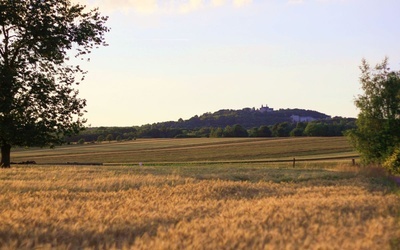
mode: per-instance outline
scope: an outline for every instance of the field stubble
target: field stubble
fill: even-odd
[[[355,155],[355,153],[345,137],[332,137],[326,138],[304,137],[302,138],[204,138],[182,139],[142,139],[134,141],[115,143],[117,142],[108,143],[80,145],[74,145],[52,149],[25,149],[17,148],[12,150],[12,158],[14,162],[29,161],[35,161],[40,163],[89,162],[135,164],[142,162],[148,163],[183,162],[247,161],[264,160],[289,159],[295,157],[299,159],[313,157],[331,157]]]
[[[291,169],[281,165],[270,166],[250,164],[246,165],[189,166],[154,167],[91,167],[23,166],[0,172],[0,243],[1,249],[19,249],[23,248],[50,249],[104,248],[110,249],[324,249],[396,249],[400,243],[400,227],[399,222],[400,200],[384,177],[360,171],[352,167],[308,168]]]

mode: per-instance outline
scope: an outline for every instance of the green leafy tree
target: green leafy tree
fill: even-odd
[[[238,124],[236,124],[232,126],[227,125],[223,131],[223,137],[248,137],[249,134],[248,133],[246,129],[242,126]]]
[[[297,128],[295,128],[290,132],[290,136],[295,137],[302,136],[304,131],[304,129],[296,127]]]
[[[328,134],[328,127],[327,125],[322,123],[323,122],[309,122],[305,128],[304,131],[304,135],[309,136],[327,136]]]
[[[254,127],[250,129],[248,133],[249,135],[249,137],[258,137],[258,130],[260,130],[256,127]]]
[[[106,140],[109,142],[111,142],[114,138],[112,134],[109,134],[106,136]]]
[[[80,141],[79,139],[77,143],[80,145],[84,145],[85,143],[85,139],[81,138]]]
[[[217,128],[212,128],[210,133],[210,137],[218,138],[223,136],[223,129],[219,127]]]
[[[248,137],[249,135],[247,130],[242,126],[238,124],[235,124],[232,128],[233,132],[233,136],[236,137]]]
[[[281,123],[275,124],[272,129],[272,132],[274,136],[279,137],[286,137],[290,136],[290,133],[293,128],[291,124],[287,122],[283,122]]]
[[[223,133],[223,137],[234,137],[234,132],[232,127],[228,125],[224,128]]]
[[[362,60],[360,82],[364,93],[358,96],[355,101],[355,105],[360,111],[357,121],[357,128],[349,131],[347,134],[355,147],[360,153],[365,163],[381,163],[395,151],[395,148],[399,146],[400,138],[400,72],[391,71],[388,65],[388,58],[385,58],[382,62],[373,68],[364,60]]]
[[[272,132],[270,128],[268,126],[264,125],[262,126],[260,126],[258,130],[258,137],[270,137],[272,136]]]
[[[70,65],[69,58],[74,51],[76,57],[86,58],[93,48],[105,44],[104,34],[110,30],[105,25],[107,18],[100,15],[97,9],[86,11],[84,6],[72,3],[68,0],[27,1],[23,0],[0,0],[0,123],[1,167],[10,167],[10,151],[12,146],[43,146],[54,145],[64,142],[63,137],[75,134],[81,130],[85,121],[82,117],[86,101],[78,97],[78,91],[72,87],[82,81],[86,73],[77,65]]]
[[[104,136],[103,135],[99,135],[97,139],[97,142],[100,143],[104,141]]]
[[[387,169],[390,174],[396,175],[400,174],[400,148],[396,148],[392,154],[384,161],[383,166],[383,167]]]

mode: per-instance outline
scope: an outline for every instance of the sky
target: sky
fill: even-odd
[[[388,56],[391,69],[400,70],[400,14],[400,1],[394,0],[154,0],[75,0],[91,9],[97,6],[102,14],[110,17],[106,25],[112,29],[105,37],[109,46],[92,51],[90,63],[81,62],[82,67],[89,72],[86,79],[79,87],[80,97],[87,100],[86,116],[89,126],[137,126],[166,121],[174,121],[224,109],[260,108],[263,104],[275,109],[297,108],[315,110],[331,116],[356,117],[358,113],[353,100],[362,92],[359,81],[361,59],[365,58],[371,65],[375,65]]]

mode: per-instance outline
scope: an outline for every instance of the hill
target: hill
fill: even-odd
[[[174,121],[161,122],[139,126],[125,127],[98,127],[88,128],[80,133],[79,135],[67,138],[67,142],[90,142],[131,140],[137,138],[173,138],[196,137],[269,137],[306,136],[341,136],[346,129],[351,129],[355,127],[355,118],[331,117],[323,113],[311,110],[297,109],[283,109],[275,110],[271,108],[262,106],[260,109],[250,108],[245,108],[240,110],[224,109],[212,113],[208,112],[201,115],[196,115],[186,120],[181,119]]]
[[[157,127],[166,127],[180,129],[196,129],[204,127],[221,127],[232,126],[236,124],[239,124],[245,128],[249,129],[254,127],[267,126],[273,125],[284,122],[310,122],[310,121],[327,119],[332,117],[325,114],[312,110],[296,109],[284,109],[274,110],[271,108],[262,106],[260,109],[250,108],[245,108],[240,110],[224,109],[212,113],[208,112],[200,116],[196,115],[187,120],[172,121],[153,124]]]

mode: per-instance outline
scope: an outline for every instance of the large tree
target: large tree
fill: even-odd
[[[82,116],[87,101],[78,97],[78,91],[73,88],[82,81],[86,72],[70,61],[70,56],[85,59],[92,49],[100,45],[105,45],[104,34],[110,30],[104,25],[108,17],[101,16],[97,9],[91,10],[85,10],[85,6],[73,4],[68,0],[0,0],[0,125],[1,167],[10,167],[10,151],[12,146],[43,146],[54,145],[62,142],[64,137],[78,132],[83,126],[85,120]]]
[[[371,68],[364,58],[360,67],[361,71],[360,81],[362,89],[365,92],[357,97],[354,103],[360,111],[357,121],[357,129],[351,130],[348,134],[355,147],[360,153],[363,160],[367,163],[382,163],[388,156],[392,154],[395,148],[399,146],[400,140],[400,72],[391,71],[388,65],[388,58],[385,58],[382,62]]]

